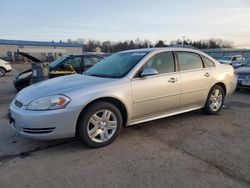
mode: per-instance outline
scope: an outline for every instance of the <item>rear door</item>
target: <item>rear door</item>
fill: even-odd
[[[197,53],[181,51],[177,51],[176,54],[178,60],[180,73],[181,85],[181,108],[199,107],[203,104],[207,97],[208,92],[211,86],[213,77],[212,74],[213,74],[212,70],[208,67],[208,68],[204,67],[204,65],[201,56]]]

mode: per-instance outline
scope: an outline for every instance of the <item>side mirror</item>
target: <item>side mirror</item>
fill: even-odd
[[[152,68],[145,68],[140,75],[140,77],[144,77],[151,76],[159,74],[159,73],[156,69]]]

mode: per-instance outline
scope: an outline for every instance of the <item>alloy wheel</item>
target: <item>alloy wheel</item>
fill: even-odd
[[[5,70],[2,68],[0,68],[0,77],[5,75]]]
[[[87,127],[87,133],[90,139],[95,142],[102,143],[108,141],[113,136],[116,131],[117,127],[117,118],[115,114],[112,111],[108,110],[100,110],[92,115],[88,122]]]
[[[209,103],[211,110],[216,111],[218,111],[221,107],[223,100],[223,96],[222,92],[218,89],[215,89],[211,94],[210,98]]]

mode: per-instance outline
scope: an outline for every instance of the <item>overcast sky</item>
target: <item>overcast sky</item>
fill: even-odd
[[[232,41],[236,47],[250,47],[250,0],[176,0],[172,1],[168,0],[95,0],[97,1],[77,0],[0,0],[0,39],[34,40],[47,41],[56,40],[54,41],[82,38],[86,39],[120,41],[139,38],[142,40],[148,39],[154,42],[161,39],[167,43],[183,36],[190,39],[195,40],[211,38],[220,38],[226,40]]]

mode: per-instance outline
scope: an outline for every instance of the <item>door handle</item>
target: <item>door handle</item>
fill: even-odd
[[[174,83],[178,81],[178,78],[173,78],[173,77],[169,79],[168,82],[170,83]]]
[[[204,74],[205,77],[210,77],[211,75],[211,74],[207,72],[207,73]]]

